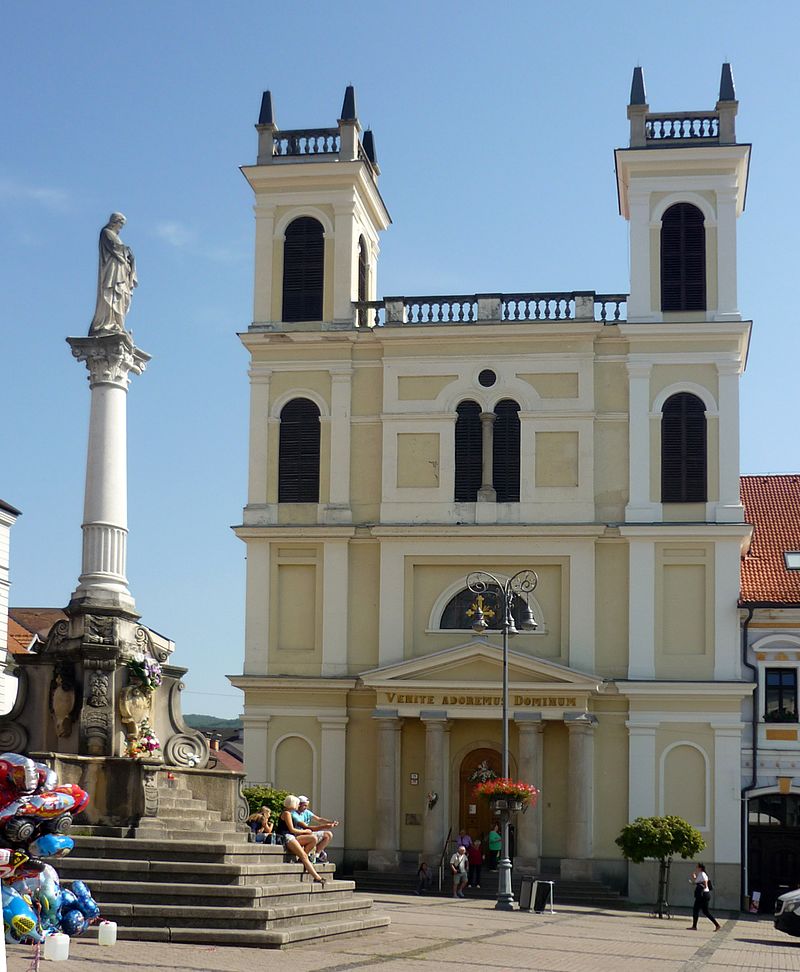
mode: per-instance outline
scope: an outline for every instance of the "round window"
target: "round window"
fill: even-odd
[[[484,387],[491,387],[496,383],[497,379],[496,373],[490,369],[485,369],[480,372],[478,379],[479,383]]]

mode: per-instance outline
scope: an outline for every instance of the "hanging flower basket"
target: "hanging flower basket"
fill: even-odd
[[[533,785],[505,778],[498,778],[481,782],[476,785],[473,792],[476,797],[482,797],[488,799],[494,810],[523,811],[529,806],[535,806],[540,791]]]

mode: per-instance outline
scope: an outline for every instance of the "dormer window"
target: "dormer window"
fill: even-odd
[[[678,203],[668,208],[662,217],[661,238],[661,311],[693,311],[706,309],[706,253],[704,215],[697,207],[688,203]]]
[[[785,565],[787,570],[800,570],[800,551],[785,551],[784,554]]]

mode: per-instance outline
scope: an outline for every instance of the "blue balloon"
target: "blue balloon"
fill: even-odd
[[[89,921],[99,916],[100,910],[98,906],[85,883],[81,881],[74,881],[72,884],[72,892],[76,896],[80,910]]]
[[[45,857],[62,857],[69,853],[74,847],[74,840],[70,837],[66,835],[48,833],[40,836],[28,846],[31,856],[40,858]]]
[[[88,925],[88,921],[81,911],[75,908],[62,915],[60,926],[61,930],[70,937],[74,937],[83,933]]]
[[[62,889],[60,905],[62,914],[78,907],[78,901],[75,895],[68,889]]]
[[[15,890],[3,885],[2,893],[3,918],[5,929],[5,939],[8,944],[14,944],[23,941],[31,941],[41,942],[43,937],[37,916],[26,900]]]

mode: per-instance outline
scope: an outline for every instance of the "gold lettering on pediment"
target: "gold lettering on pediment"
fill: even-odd
[[[465,694],[448,694],[436,695],[416,693],[406,693],[384,692],[385,702],[403,705],[435,705],[459,707],[467,707],[502,706],[502,696]],[[510,700],[514,707],[573,709],[580,707],[576,696],[563,695],[555,696],[535,696],[515,693]]]

